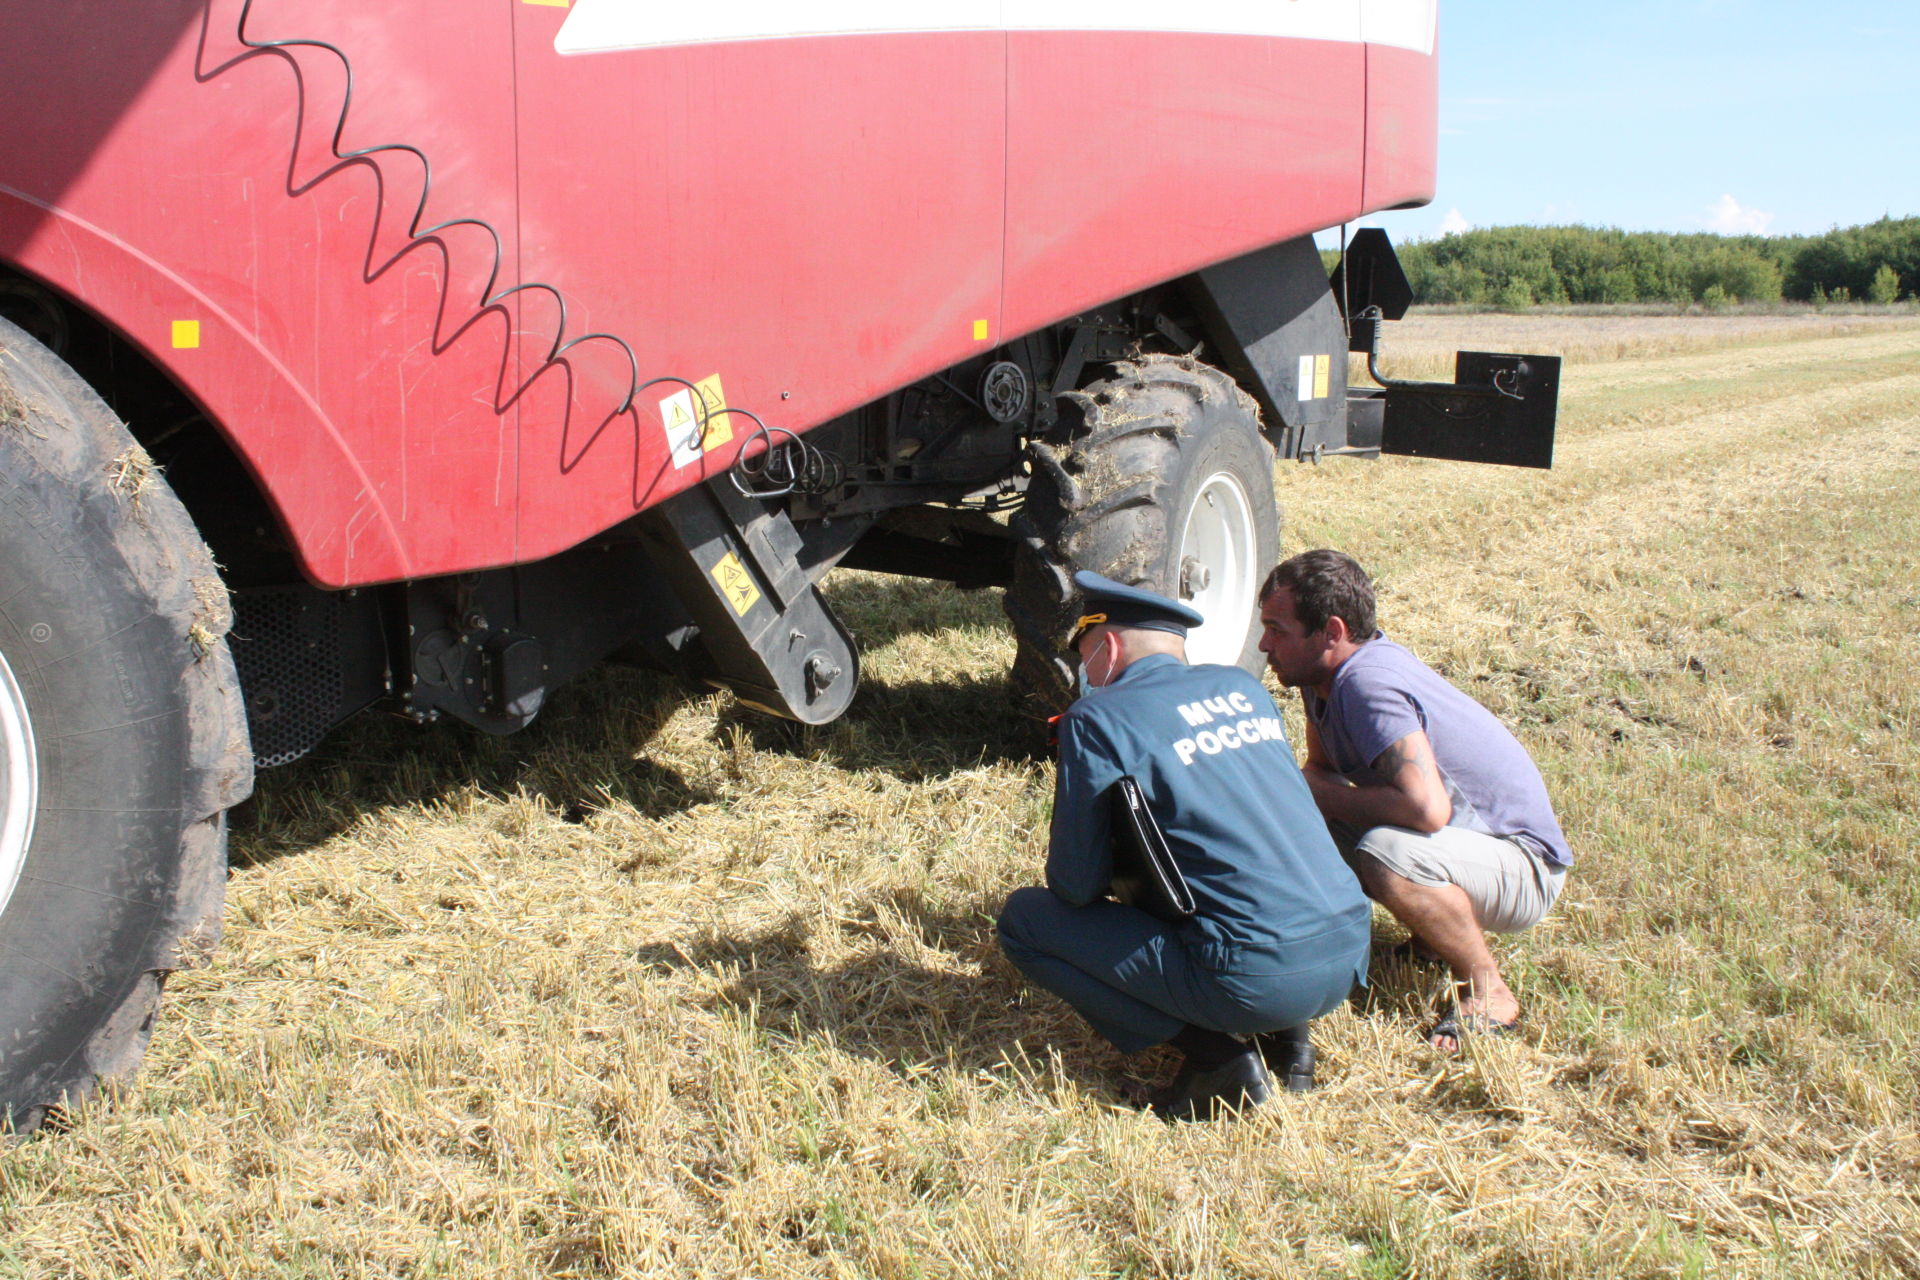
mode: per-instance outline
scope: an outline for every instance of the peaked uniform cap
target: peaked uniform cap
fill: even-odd
[[[1184,637],[1189,629],[1203,624],[1203,616],[1189,605],[1141,588],[1124,584],[1089,570],[1074,573],[1073,582],[1083,595],[1082,612],[1069,640],[1071,646],[1089,626],[1102,624],[1164,631]]]

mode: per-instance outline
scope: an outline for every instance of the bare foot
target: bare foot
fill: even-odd
[[[1519,1005],[1513,993],[1495,972],[1490,980],[1484,979],[1467,984],[1469,992],[1435,1024],[1428,1037],[1431,1047],[1451,1056],[1459,1051],[1461,1033],[1498,1035],[1511,1031],[1518,1020]]]

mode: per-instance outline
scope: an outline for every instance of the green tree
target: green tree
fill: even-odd
[[[1824,287],[1837,302],[1836,287],[1845,287],[1851,297],[1869,296],[1874,276],[1882,265],[1891,268],[1899,279],[1911,282],[1920,281],[1920,218],[1911,217],[1900,219],[1884,218],[1868,224],[1835,229],[1820,236],[1795,240],[1785,283],[1786,297],[1811,298],[1814,286]]]
[[[1525,280],[1516,276],[1511,278],[1499,288],[1496,297],[1496,305],[1502,310],[1527,310],[1535,304],[1535,293]]]
[[[1895,291],[1920,289],[1920,216],[1835,229],[1819,236],[1768,237],[1636,232],[1579,226],[1478,228],[1429,241],[1414,241],[1400,247],[1400,257],[1418,302],[1514,307],[1558,303],[1701,302],[1715,286],[1724,302],[1770,302],[1786,298],[1813,301],[1872,296],[1873,283],[1882,267],[1893,272]]]
[[[1883,263],[1877,269],[1870,283],[1868,295],[1870,301],[1881,304],[1888,304],[1897,300],[1900,292],[1900,278],[1891,266]]]
[[[1709,288],[1719,288],[1723,301],[1779,301],[1782,291],[1782,271],[1777,263],[1752,248],[1716,246],[1697,256],[1692,274],[1693,294],[1705,301]]]

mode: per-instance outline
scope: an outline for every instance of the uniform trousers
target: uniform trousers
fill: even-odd
[[[1130,906],[1103,900],[1075,907],[1041,886],[1018,889],[1008,898],[998,923],[999,940],[1010,961],[1033,983],[1063,998],[1101,1035],[1122,1052],[1136,1052],[1171,1039],[1186,1023],[1239,1036],[1301,1025],[1336,1008],[1364,976],[1367,963],[1367,932],[1343,930],[1328,937],[1327,960],[1283,973],[1222,972],[1196,963],[1176,928]]]

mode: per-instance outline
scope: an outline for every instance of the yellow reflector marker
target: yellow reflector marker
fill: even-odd
[[[554,7],[560,7],[564,8],[568,7],[570,0],[523,0],[524,3]]]
[[[198,320],[174,320],[171,325],[171,346],[176,349],[193,349],[200,347],[200,326]]]
[[[720,377],[717,373],[697,382],[696,389],[705,409],[706,417],[700,447],[703,452],[712,450],[733,440],[732,415],[725,413],[726,403]]]
[[[751,577],[734,552],[729,551],[712,567],[711,574],[725,597],[739,615],[743,617],[760,598],[761,594]]]
[[[985,319],[978,319],[973,322],[973,338],[977,341],[986,341],[989,336],[989,322]]]

